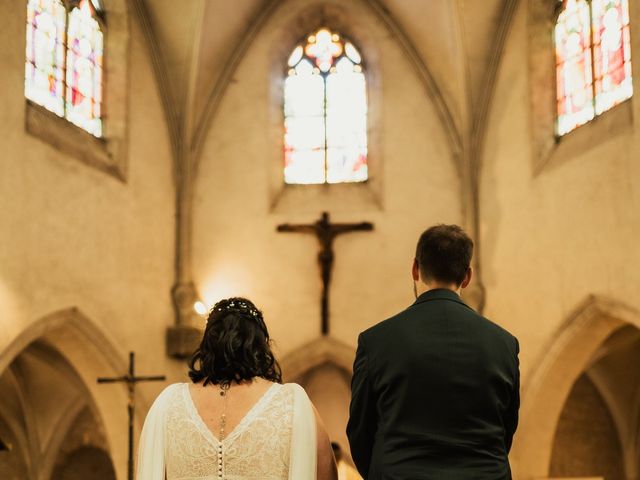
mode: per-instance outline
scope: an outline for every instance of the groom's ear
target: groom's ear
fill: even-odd
[[[413,264],[412,267],[412,277],[415,282],[417,282],[420,280],[419,267],[417,260],[417,259],[414,258]]]
[[[460,287],[462,289],[466,288],[470,283],[473,275],[473,271],[472,267],[469,267],[466,272],[465,277]]]

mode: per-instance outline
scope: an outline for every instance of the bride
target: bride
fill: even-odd
[[[327,434],[313,406],[303,389],[297,384],[281,384],[280,368],[272,353],[267,329],[261,312],[247,299],[231,298],[218,302],[209,314],[202,342],[189,363],[191,384],[183,383],[170,385],[157,397],[146,418],[140,440],[137,480],[242,479],[337,480],[336,464]]]

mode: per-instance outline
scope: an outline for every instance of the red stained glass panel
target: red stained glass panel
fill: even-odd
[[[592,0],[594,71],[596,96],[595,100],[596,114],[600,114],[632,96],[633,92],[631,68],[631,48],[629,24],[629,11],[628,0]]]

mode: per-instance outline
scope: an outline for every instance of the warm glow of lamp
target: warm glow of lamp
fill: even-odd
[[[203,316],[207,314],[208,310],[207,306],[201,301],[196,301],[193,306],[195,312],[199,315]]]
[[[249,266],[243,264],[239,262],[226,262],[214,265],[211,269],[214,273],[208,277],[198,282],[200,297],[204,303],[210,307],[214,305],[219,301],[226,298],[242,296],[251,299],[255,298],[255,291],[251,287],[255,281],[254,274],[250,273]]]

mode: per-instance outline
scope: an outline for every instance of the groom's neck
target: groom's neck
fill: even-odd
[[[461,295],[461,287],[454,284],[450,284],[436,281],[432,282],[427,282],[418,281],[416,284],[416,289],[417,297],[431,290],[442,289],[450,290],[459,295]]]

